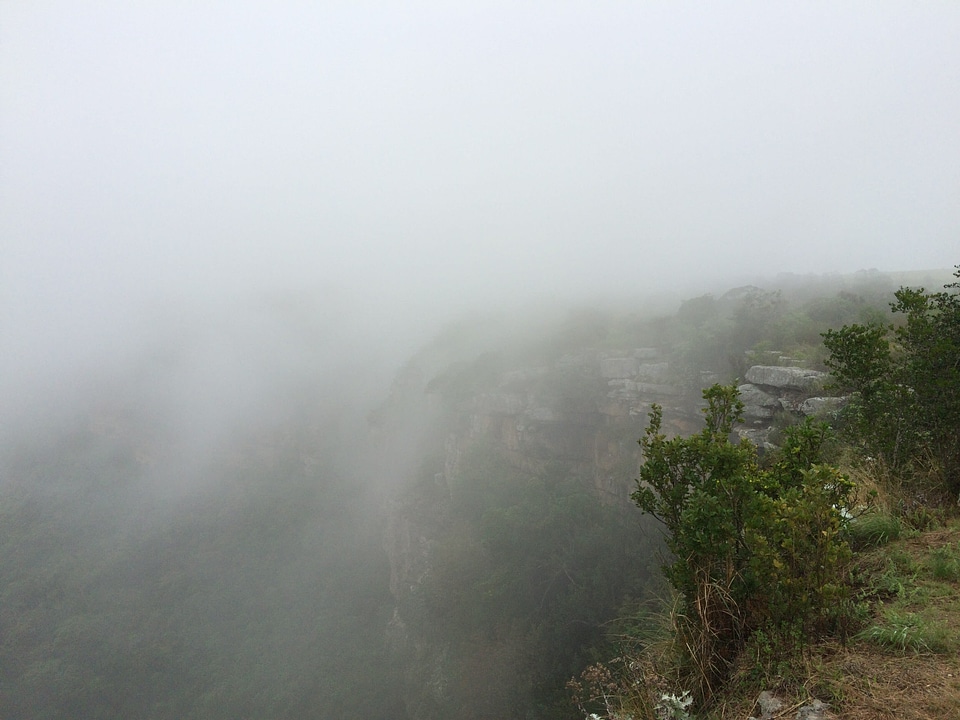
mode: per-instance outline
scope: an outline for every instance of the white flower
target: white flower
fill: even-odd
[[[660,701],[657,706],[658,717],[664,720],[687,720],[691,717],[687,709],[692,705],[693,700],[689,691],[685,691],[680,697],[674,694],[665,694],[661,696]]]

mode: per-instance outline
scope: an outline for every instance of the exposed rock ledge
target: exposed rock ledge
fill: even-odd
[[[792,717],[798,720],[835,720],[836,716],[830,712],[826,704],[816,699],[811,700],[796,709],[796,714],[787,714],[791,711],[785,708],[784,702],[768,691],[760,692],[757,702],[761,712],[757,718],[752,717],[747,720],[774,720],[778,718],[785,718]]]
[[[740,437],[751,441],[764,451],[774,447],[769,441],[773,423],[778,414],[784,413],[796,418],[811,417],[822,417],[840,410],[846,402],[846,398],[820,396],[815,394],[823,390],[829,377],[826,373],[799,367],[753,366],[745,374],[746,382],[738,387],[741,399],[744,404],[743,418],[747,426],[737,431]]]
[[[757,365],[750,368],[745,375],[746,382],[760,386],[766,386],[783,390],[792,390],[810,394],[822,390],[828,375],[822,372],[798,367],[764,366]]]

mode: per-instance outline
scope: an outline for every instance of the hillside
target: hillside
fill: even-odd
[[[823,396],[827,379],[818,335],[837,322],[866,322],[885,317],[885,309],[844,290],[832,298],[775,293],[752,287],[687,301],[670,323],[597,313],[572,315],[551,334],[528,345],[483,349],[431,373],[417,372],[418,382],[404,385],[411,403],[423,396],[434,414],[430,458],[392,512],[386,542],[392,570],[391,590],[398,603],[391,626],[393,646],[407,678],[406,700],[417,717],[478,717],[527,709],[538,717],[575,717],[562,703],[564,666],[554,661],[569,656],[574,664],[612,652],[610,628],[663,590],[657,578],[663,555],[657,525],[635,511],[629,498],[641,459],[636,441],[653,405],[661,405],[667,436],[689,435],[701,425],[700,382],[741,377],[739,391],[745,404],[744,421],[736,432],[768,452],[775,452],[784,430],[808,416],[834,419],[844,399]],[[554,522],[581,528],[588,522],[601,522],[605,530],[591,539],[592,551],[583,554],[583,536],[568,527],[557,536]],[[380,416],[410,417],[409,408],[400,403]],[[513,590],[505,597],[491,586],[490,576]],[[639,539],[627,532],[631,521],[643,530]],[[625,579],[615,568],[630,566],[633,572]],[[546,655],[555,666],[537,665]],[[865,596],[856,612],[867,613]],[[847,621],[848,629],[867,618]],[[430,364],[428,352],[416,361]]]
[[[655,404],[670,436],[686,437],[702,428],[702,387],[714,382],[738,382],[747,407],[739,434],[773,453],[787,429],[808,416],[830,416],[840,403],[823,384],[826,354],[819,333],[845,324],[887,319],[892,280],[875,272],[840,278],[786,278],[767,289],[749,286],[688,299],[668,313],[610,307],[466,319],[448,327],[403,365],[385,398],[367,407],[357,399],[373,395],[360,358],[330,379],[320,371],[329,356],[314,325],[277,307],[262,313],[249,339],[232,324],[183,332],[134,360],[125,374],[87,378],[73,400],[44,422],[35,418],[9,430],[0,460],[0,608],[1,715],[5,717],[327,717],[423,720],[511,717],[551,720],[581,718],[566,683],[596,663],[607,663],[659,626],[650,611],[668,591],[660,570],[666,556],[662,531],[631,499],[642,458],[638,441]],[[851,713],[896,684],[884,668],[944,674],[918,708],[950,707],[955,669],[935,648],[957,648],[947,590],[955,590],[956,525],[917,535],[889,492],[883,509],[900,523],[901,539],[860,558],[864,628],[874,614],[908,637],[908,652],[892,655],[863,641],[811,649],[798,669],[743,668],[724,706],[748,714],[760,689],[773,689],[799,701],[807,691]],[[259,340],[264,326],[298,359],[266,377],[239,372],[268,353]],[[909,650],[910,629],[920,621],[949,630]],[[849,668],[870,667],[868,685],[852,683]],[[237,344],[211,351],[213,337]],[[238,394],[236,377],[257,381]],[[942,559],[941,579],[927,581]]]

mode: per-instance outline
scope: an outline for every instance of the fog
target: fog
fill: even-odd
[[[147,444],[155,457],[140,480],[166,522],[193,497],[216,492],[239,438],[276,434],[300,416],[358,506],[368,499],[379,510],[413,450],[371,449],[367,419],[389,397],[394,378],[412,355],[460,317],[514,318],[603,303],[652,309],[674,307],[682,298],[778,275],[944,269],[956,264],[960,227],[960,7],[953,3],[434,2],[7,2],[0,7],[0,423],[2,460],[14,468],[25,448],[40,456],[92,417],[118,424],[112,439]],[[515,338],[529,332],[523,322],[500,326],[490,337]],[[27,483],[11,469],[0,483]],[[415,446],[416,421],[402,438]]]
[[[294,287],[347,307],[359,325],[419,327],[455,309],[540,295],[565,297],[761,272],[850,272],[864,267],[891,270],[950,266],[960,222],[957,136],[960,12],[950,3],[911,4],[741,3],[709,9],[693,3],[467,3],[286,3],[280,8],[251,3],[7,3],[3,7],[0,133],[0,221],[4,323],[30,335],[49,327],[70,346],[134,308],[173,297],[198,304],[259,290]]]

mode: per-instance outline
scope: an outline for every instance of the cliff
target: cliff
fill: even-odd
[[[407,426],[401,419],[431,415],[418,441],[425,461],[410,468],[404,491],[391,506],[383,537],[391,569],[390,587],[396,606],[388,631],[390,647],[405,670],[407,711],[413,719],[442,717],[454,707],[473,707],[485,703],[489,712],[501,712],[510,704],[529,702],[545,679],[523,677],[518,652],[537,653],[536,641],[524,637],[518,627],[537,615],[538,607],[520,609],[511,619],[496,614],[493,604],[473,593],[502,591],[488,583],[505,579],[505,566],[515,561],[494,551],[497,541],[484,533],[493,516],[526,514],[531,525],[529,509],[502,485],[537,487],[561,476],[634,529],[643,527],[648,537],[639,581],[653,586],[659,544],[654,524],[640,515],[630,499],[641,458],[639,442],[654,402],[664,407],[664,430],[671,435],[689,435],[702,427],[700,394],[684,390],[666,352],[656,346],[625,349],[585,349],[562,353],[548,363],[518,366],[489,353],[439,369],[432,377],[407,369],[393,407],[381,415]],[[838,400],[821,396],[825,374],[797,367],[753,366],[740,388],[746,407],[741,436],[769,449],[776,439],[776,428],[801,417],[834,409]],[[562,579],[572,595],[583,581],[569,570],[574,560],[557,561],[556,577],[545,576],[533,605],[543,605]],[[472,685],[462,680],[468,666],[476,682],[502,682],[502,702],[466,698]],[[611,619],[629,593],[620,588],[620,597],[610,599],[607,617],[593,617],[591,643],[601,634],[599,624]],[[521,552],[536,554],[540,546],[531,539]],[[612,545],[625,542],[614,534],[604,540]],[[477,613],[487,618],[464,630]],[[706,383],[716,378],[706,371],[701,376]]]

